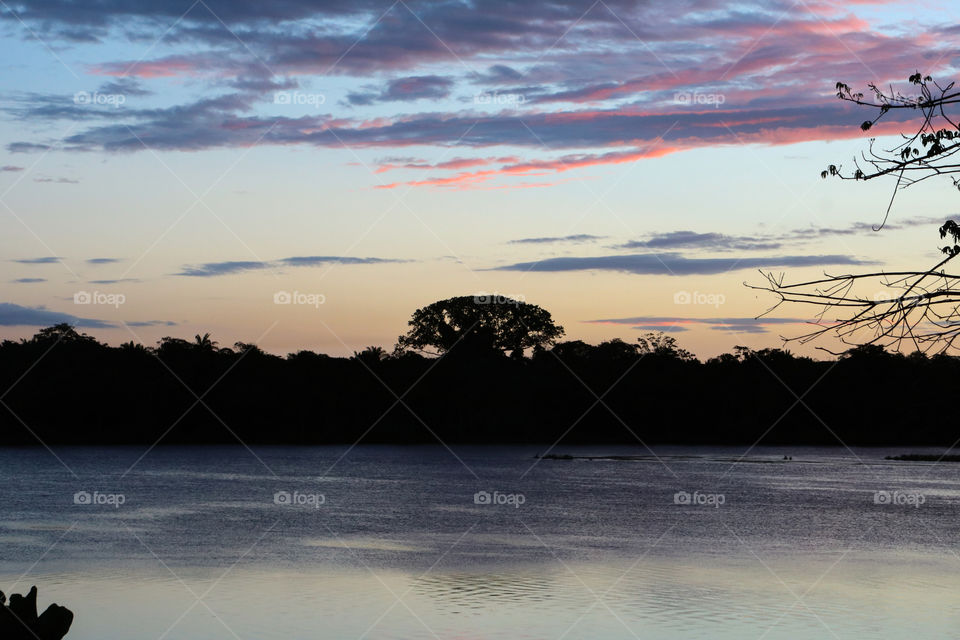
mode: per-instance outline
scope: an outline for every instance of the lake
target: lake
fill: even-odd
[[[211,447],[0,449],[0,587],[7,594],[38,585],[41,610],[54,600],[76,612],[69,640],[273,639],[690,638],[954,638],[960,625],[960,465],[885,461],[882,457],[905,449],[656,447],[656,458],[641,447],[558,447],[553,453],[588,455],[643,455],[645,460],[538,460],[533,457],[548,447]]]

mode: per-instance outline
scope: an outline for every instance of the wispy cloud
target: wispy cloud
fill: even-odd
[[[13,259],[12,261],[17,263],[30,265],[41,264],[51,264],[58,263],[63,259],[55,256],[45,256],[43,257],[31,258]]]
[[[837,236],[867,235],[876,231],[877,227],[874,223],[866,222],[857,222],[841,227],[812,226],[797,228],[785,233],[782,237],[789,240],[816,240],[824,237]],[[917,216],[891,220],[883,228],[886,232],[920,226],[940,226],[948,216],[943,217]]]
[[[651,233],[638,240],[633,240],[614,246],[613,248],[629,250],[645,249],[650,250],[669,250],[684,249],[711,252],[776,250],[790,244],[815,241],[830,237],[863,236],[884,237],[875,233],[875,225],[868,222],[854,222],[843,226],[817,226],[813,225],[791,229],[786,231],[747,235],[730,235],[718,232],[699,232],[691,230],[681,230]],[[945,218],[925,216],[918,216],[891,221],[883,227],[887,232],[919,226],[940,225]]]
[[[589,320],[586,323],[628,325],[634,330],[676,332],[685,331],[695,326],[703,326],[713,330],[734,333],[767,333],[772,326],[799,324],[810,324],[810,319],[792,318],[783,318],[721,317],[701,318],[657,316],[636,316],[632,317]]]
[[[431,99],[436,100],[446,98],[450,93],[454,84],[453,79],[434,75],[427,76],[414,76],[397,78],[388,82],[382,90],[348,93],[347,98],[347,103],[353,105],[369,105],[379,102],[406,102],[424,99]]]
[[[681,248],[690,248],[705,249],[717,251],[727,251],[738,250],[742,251],[765,250],[779,249],[783,243],[754,236],[733,236],[714,232],[702,233],[686,230],[656,233],[643,240],[630,241],[617,247],[631,250],[642,249],[667,250]]]
[[[63,323],[86,328],[103,329],[118,328],[125,325],[132,327],[177,326],[177,322],[165,320],[127,321],[107,321],[98,319],[79,317],[71,314],[49,310],[41,306],[35,307],[24,306],[13,303],[0,303],[0,326],[20,326],[43,327]]]
[[[270,269],[273,263],[257,261],[225,261],[223,262],[213,262],[196,265],[186,265],[176,275],[184,276],[207,277],[229,274],[253,270]]]
[[[42,183],[65,184],[79,184],[79,180],[62,177],[55,178],[51,177],[37,177],[39,178],[34,178],[33,182]]]
[[[526,81],[525,74],[507,65],[501,64],[491,65],[484,73],[477,73],[471,79],[478,84],[501,85],[516,85]]]
[[[212,277],[250,271],[274,269],[285,267],[309,267],[329,264],[352,265],[371,265],[408,262],[406,260],[366,257],[334,256],[295,256],[272,261],[234,261],[212,262],[195,265],[186,265],[175,275],[197,277]]]
[[[635,274],[664,275],[706,275],[726,273],[730,271],[748,269],[763,269],[775,267],[799,267],[833,265],[867,265],[876,263],[844,255],[790,255],[755,257],[728,257],[690,258],[675,252],[663,253],[631,254],[582,257],[558,257],[529,262],[523,262],[497,267],[492,270],[513,271],[558,272],[581,271],[611,271]]]
[[[508,244],[547,244],[570,243],[586,243],[604,239],[608,236],[602,236],[587,234],[573,234],[573,235],[549,237],[533,237],[516,239],[508,241]]]
[[[125,98],[130,97],[141,97],[151,95],[153,92],[143,86],[138,79],[130,77],[120,77],[114,80],[103,83],[98,89],[96,93],[108,95],[121,95]]]
[[[132,327],[174,326],[178,326],[178,323],[174,321],[150,320],[148,321],[132,321],[124,322],[125,325]]]
[[[81,327],[100,328],[109,328],[114,326],[112,323],[95,319],[77,317],[70,314],[52,311],[41,307],[28,307],[10,303],[0,303],[0,326],[48,326],[61,323],[65,323]]]

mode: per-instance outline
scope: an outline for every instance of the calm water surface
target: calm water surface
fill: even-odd
[[[534,460],[538,447],[436,447],[379,447],[163,448],[55,449],[0,449],[0,588],[7,593],[39,585],[41,608],[54,600],[76,611],[71,640],[255,639],[712,638],[955,638],[960,618],[960,464],[894,463],[882,459],[895,451],[804,448],[746,450],[741,448],[658,448],[656,457],[638,461]],[[642,455],[640,448],[566,448],[556,453]]]

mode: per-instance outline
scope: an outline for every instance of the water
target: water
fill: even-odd
[[[42,448],[0,451],[0,587],[7,593],[39,585],[41,607],[55,600],[77,613],[70,640],[246,639],[677,638],[951,638],[960,624],[956,595],[960,590],[960,464],[898,463],[882,460],[893,451],[810,448],[744,450],[735,448],[657,448],[660,460],[534,460],[538,447],[268,447],[251,450],[239,447],[195,448],[57,448],[56,457]],[[648,453],[638,448],[594,447],[557,450],[578,455]],[[477,504],[477,492],[488,492],[491,504]]]

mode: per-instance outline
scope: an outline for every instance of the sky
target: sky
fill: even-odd
[[[761,2],[491,1],[121,0],[2,0],[0,9],[0,338],[19,338],[64,320],[111,344],[208,333],[225,346],[243,340],[280,354],[305,349],[346,356],[371,344],[391,348],[415,309],[455,295],[505,295],[543,306],[566,330],[566,338],[596,342],[663,330],[703,358],[735,346],[779,347],[782,337],[803,333],[812,310],[787,307],[756,320],[776,300],[743,284],[761,284],[766,270],[793,280],[864,270],[926,267],[938,260],[938,224],[955,213],[956,189],[949,180],[919,184],[898,196],[886,228],[878,231],[893,183],[821,180],[820,173],[830,163],[847,165],[868,143],[858,124],[873,114],[835,98],[836,81],[862,90],[871,82],[910,93],[906,78],[917,70],[948,82],[956,75],[960,38],[949,3],[775,0]],[[890,118],[870,132],[881,141],[910,128],[904,118]]]

